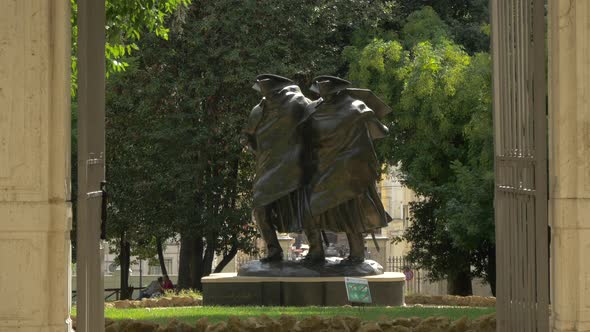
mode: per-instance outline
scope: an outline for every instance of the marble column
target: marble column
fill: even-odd
[[[590,331],[590,0],[551,0],[549,4],[549,171],[550,224],[552,228],[551,245],[551,259],[552,331]]]
[[[70,19],[69,0],[1,0],[0,5],[0,262],[2,266],[0,274],[0,332],[16,331],[31,332],[67,331],[69,322],[70,291],[69,284],[71,211],[70,206],[70,87],[69,83],[70,53]]]

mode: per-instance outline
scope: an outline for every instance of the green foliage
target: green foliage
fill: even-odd
[[[190,4],[191,0],[107,0],[105,6],[107,21],[106,30],[107,34],[106,38],[107,42],[105,51],[107,60],[107,67],[109,72],[123,70],[129,65],[122,59],[138,49],[137,43],[144,33],[151,32],[163,39],[167,40],[170,29],[165,25],[168,16],[181,13]]]
[[[398,104],[400,96],[402,79],[405,74],[404,64],[409,61],[409,52],[406,51],[398,41],[386,41],[379,39],[374,39],[371,43],[360,49],[356,47],[347,47],[345,50],[345,56],[350,62],[349,72],[348,76],[356,84],[362,86],[370,86],[377,95],[392,104]]]
[[[413,244],[409,257],[432,271],[431,278],[436,279],[448,278],[461,271],[469,271],[474,267],[473,275],[484,277],[493,284],[495,275],[494,263],[493,178],[493,154],[491,96],[491,64],[489,54],[482,53],[471,56],[459,45],[448,39],[444,23],[427,7],[411,15],[403,29],[406,40],[401,42],[376,39],[362,49],[348,48],[346,55],[351,62],[349,76],[354,81],[377,92],[395,110],[385,120],[392,133],[377,146],[382,159],[392,165],[400,165],[403,182],[424,200],[411,205],[413,222],[403,237]],[[412,48],[403,49],[402,44]]]
[[[428,277],[432,280],[440,280],[454,277],[462,271],[469,271],[472,263],[469,251],[453,244],[452,234],[449,232],[448,225],[449,220],[446,215],[440,213],[443,203],[435,197],[430,197],[426,200],[411,203],[410,208],[412,213],[410,219],[411,222],[402,238],[413,245],[407,257],[412,261],[417,262],[420,266],[428,269],[429,273]]]
[[[414,12],[408,16],[407,21],[402,30],[404,43],[406,47],[412,47],[420,42],[427,41],[434,43],[438,43],[443,39],[449,37],[450,33],[447,25],[437,14],[432,7],[426,6],[419,10]]]
[[[397,5],[398,15],[404,19],[426,6],[432,7],[439,17],[446,23],[453,38],[457,43],[461,45],[471,54],[484,51],[488,51],[490,47],[489,33],[486,33],[486,27],[489,27],[489,19],[488,0],[423,0],[419,1],[413,0],[396,0]]]
[[[167,39],[170,30],[166,23],[167,18],[172,15],[181,15],[182,9],[190,4],[191,0],[106,0],[105,4],[106,18],[106,25],[105,29],[106,37],[105,53],[107,74],[123,71],[129,64],[123,59],[138,50],[137,43],[143,34],[150,32],[163,39]],[[70,0],[71,8],[71,45],[72,49],[71,64],[71,91],[74,96],[77,89],[77,41],[78,37],[77,14],[77,0]]]
[[[474,260],[475,274],[482,276],[492,283],[494,282],[495,268],[495,247],[493,198],[494,192],[493,139],[491,69],[491,59],[489,54],[482,53],[474,56],[470,65],[467,69],[464,87],[459,93],[459,98],[464,101],[464,107],[471,110],[472,114],[470,121],[465,127],[464,134],[466,141],[466,159],[453,161],[451,167],[456,176],[456,182],[449,184],[448,202],[445,210],[449,217],[449,232],[457,245],[470,251]]]
[[[145,258],[155,256],[155,238],[166,239],[186,230],[215,234],[215,250],[220,253],[228,252],[233,244],[238,244],[241,249],[249,252],[253,230],[249,223],[248,195],[243,195],[249,185],[249,176],[237,177],[240,168],[241,146],[232,142],[234,137],[214,139],[211,131],[224,126],[219,122],[206,122],[207,114],[203,110],[177,107],[187,95],[169,93],[179,86],[172,75],[166,76],[161,63],[153,64],[141,57],[141,61],[130,61],[131,65],[125,73],[115,74],[110,78],[107,87],[107,161],[110,166],[107,170],[111,195],[109,238],[115,251],[120,234],[124,232],[131,243],[133,253]],[[150,49],[148,36],[145,55],[167,49]],[[208,149],[210,159],[200,159],[204,149]],[[200,127],[198,123],[211,125]],[[159,59],[169,59],[164,56]]]
[[[403,141],[393,146],[392,156],[402,163],[402,173],[411,175],[406,178],[407,183],[420,195],[428,194],[436,190],[436,186],[449,182],[453,175],[449,167],[449,161],[460,159],[463,152],[463,124],[469,120],[471,110],[463,108],[456,92],[463,87],[465,71],[470,61],[469,56],[461,50],[459,46],[446,40],[436,46],[426,42],[420,43],[412,49],[413,56],[405,70],[407,75],[404,79],[404,88],[401,95],[397,116],[395,135],[399,132]]]
[[[239,109],[258,98],[250,89],[252,79],[258,74],[266,72],[276,73],[293,78],[302,84],[305,89],[312,77],[320,73],[343,74],[346,68],[342,56],[343,47],[349,45],[351,36],[358,31],[375,31],[382,15],[381,6],[374,5],[369,1],[335,0],[318,1],[313,4],[303,1],[273,1],[267,0],[257,1],[249,0],[241,2],[238,7],[234,1],[196,2],[188,15],[184,33],[186,41],[192,47],[199,46],[192,55],[194,63],[204,70],[199,81],[199,93],[206,95],[216,94],[218,89],[234,88],[224,93],[233,95],[232,101],[240,100]]]

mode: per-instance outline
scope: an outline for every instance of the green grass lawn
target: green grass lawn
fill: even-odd
[[[466,316],[471,319],[490,314],[495,312],[495,308],[465,308],[454,307],[450,308],[420,307],[329,307],[175,307],[170,308],[159,308],[125,309],[105,308],[105,317],[117,320],[124,319],[147,320],[165,324],[174,319],[191,324],[206,316],[210,322],[217,322],[226,320],[229,316],[236,316],[240,318],[245,318],[264,314],[272,318],[278,318],[283,314],[292,315],[300,318],[317,315],[322,316],[355,316],[365,320],[378,320],[382,318],[392,319],[402,317],[419,317],[423,318],[435,316],[441,316],[448,317],[454,320]]]

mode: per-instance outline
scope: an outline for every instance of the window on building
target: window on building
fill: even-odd
[[[150,275],[162,275],[162,272],[159,264],[155,265],[151,265],[150,263],[148,273]],[[169,274],[172,273],[172,259],[170,258],[165,258],[164,260],[166,268],[166,269]]]
[[[403,204],[402,209],[403,228],[405,230],[409,225],[409,205],[407,204]]]

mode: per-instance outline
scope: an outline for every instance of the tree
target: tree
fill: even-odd
[[[432,279],[449,279],[449,292],[462,295],[471,293],[470,279],[474,276],[483,276],[494,287],[495,249],[494,245],[491,101],[491,68],[488,54],[469,55],[458,45],[439,33],[422,33],[414,27],[430,26],[410,19],[403,32],[416,42],[408,51],[397,41],[376,40],[362,49],[348,48],[347,55],[351,61],[349,78],[378,92],[395,110],[387,119],[391,134],[378,145],[379,154],[388,164],[400,165],[404,183],[425,200],[412,204],[413,222],[403,237],[413,244],[409,257],[430,270]],[[428,22],[436,22],[429,10],[424,10],[413,18],[421,17]],[[446,31],[442,25],[437,31]]]
[[[140,51],[125,73],[115,74],[109,88],[110,99],[108,111],[107,144],[114,150],[106,155],[110,160],[109,180],[113,193],[112,222],[126,231],[126,241],[137,242],[141,237],[129,227],[144,229],[143,233],[155,226],[152,221],[166,219],[166,228],[181,235],[181,260],[178,284],[184,288],[200,288],[201,277],[221,268],[240,250],[252,250],[253,229],[250,220],[250,185],[253,175],[252,156],[245,152],[238,138],[251,108],[260,98],[250,87],[255,75],[266,72],[278,73],[298,80],[304,88],[308,86],[312,77],[320,73],[343,74],[346,68],[341,52],[356,31],[370,31],[376,29],[379,15],[384,12],[369,1],[334,0],[311,3],[304,2],[244,1],[238,6],[228,0],[212,2],[197,1],[180,17],[172,18],[169,40],[165,41],[153,34],[146,35],[138,44]],[[223,260],[215,268],[212,264],[215,254],[223,254]],[[123,238],[112,233],[112,238],[119,241]],[[116,126],[119,120],[125,125]]]
[[[182,15],[182,9],[190,4],[191,0],[105,0],[106,22],[105,32],[106,36],[105,52],[107,73],[119,72],[124,70],[129,64],[123,59],[138,50],[137,43],[144,33],[153,33],[160,38],[168,39],[169,27],[165,24],[168,17],[173,14]],[[72,55],[71,59],[72,79],[72,95],[75,95],[77,76],[77,41],[78,37],[77,16],[77,0],[70,0],[72,14],[71,19],[72,30],[71,39]]]
[[[445,38],[449,38],[450,30],[448,26],[438,15],[433,8],[427,6],[410,14],[407,18],[406,22],[402,29],[402,39],[406,48],[410,48],[419,43],[425,41],[429,41],[432,43],[437,43]]]
[[[489,54],[481,53],[472,57],[470,65],[467,69],[463,88],[458,91],[458,98],[464,101],[463,107],[471,110],[472,115],[464,130],[466,142],[466,159],[454,161],[451,166],[458,181],[449,184],[448,201],[445,212],[449,215],[449,232],[452,236],[455,243],[471,252],[473,256],[475,271],[475,275],[481,276],[490,283],[493,295],[495,292],[495,274],[496,270],[493,202],[494,196],[494,185],[493,132],[492,114],[491,59]]]
[[[107,59],[107,74],[123,71],[129,65],[123,59],[131,54],[133,50],[138,50],[137,43],[142,35],[146,33],[153,33],[162,39],[167,39],[169,30],[166,20],[173,14],[181,15],[181,9],[189,4],[191,0],[167,0],[163,1],[151,0],[146,1],[140,0],[109,0],[105,2],[106,10],[106,37],[107,41],[105,55]],[[72,260],[76,261],[76,225],[75,218],[77,182],[77,134],[76,130],[77,106],[75,98],[77,86],[77,0],[70,0],[72,13],[71,17],[72,31],[71,38],[72,50],[71,63],[72,121],[72,190],[74,217],[73,229],[71,235],[73,250]],[[128,251],[124,245],[125,241],[121,241],[121,253]],[[121,262],[128,262],[129,255],[120,258]],[[127,279],[122,272],[125,280],[121,285],[126,285]]]
[[[153,247],[161,257],[159,242],[178,233],[193,232],[210,235],[203,243],[205,250],[199,258],[193,254],[192,261],[200,260],[197,267],[203,269],[196,280],[209,271],[203,266],[211,266],[215,253],[227,253],[226,258],[219,268],[228,262],[239,249],[250,251],[253,229],[248,224],[247,202],[249,198],[245,189],[248,183],[247,167],[243,179],[237,177],[242,149],[234,135],[225,135],[224,125],[227,121],[231,126],[232,118],[218,119],[207,118],[207,114],[195,106],[194,91],[188,91],[185,81],[179,80],[173,57],[174,49],[161,47],[159,38],[150,35],[144,43],[145,49],[142,54],[125,72],[111,75],[107,87],[107,157],[111,196],[109,238],[117,245],[113,248],[123,253],[126,244],[130,244],[134,252],[147,258],[154,256]],[[200,285],[190,282],[186,287],[196,288]],[[152,48],[150,42],[159,46]]]
[[[446,24],[454,40],[465,48],[471,55],[482,51],[486,52],[490,49],[489,28],[489,15],[488,0],[423,0],[419,1],[413,0],[398,0],[396,8],[400,17],[404,18],[409,17],[414,13],[430,6]]]

